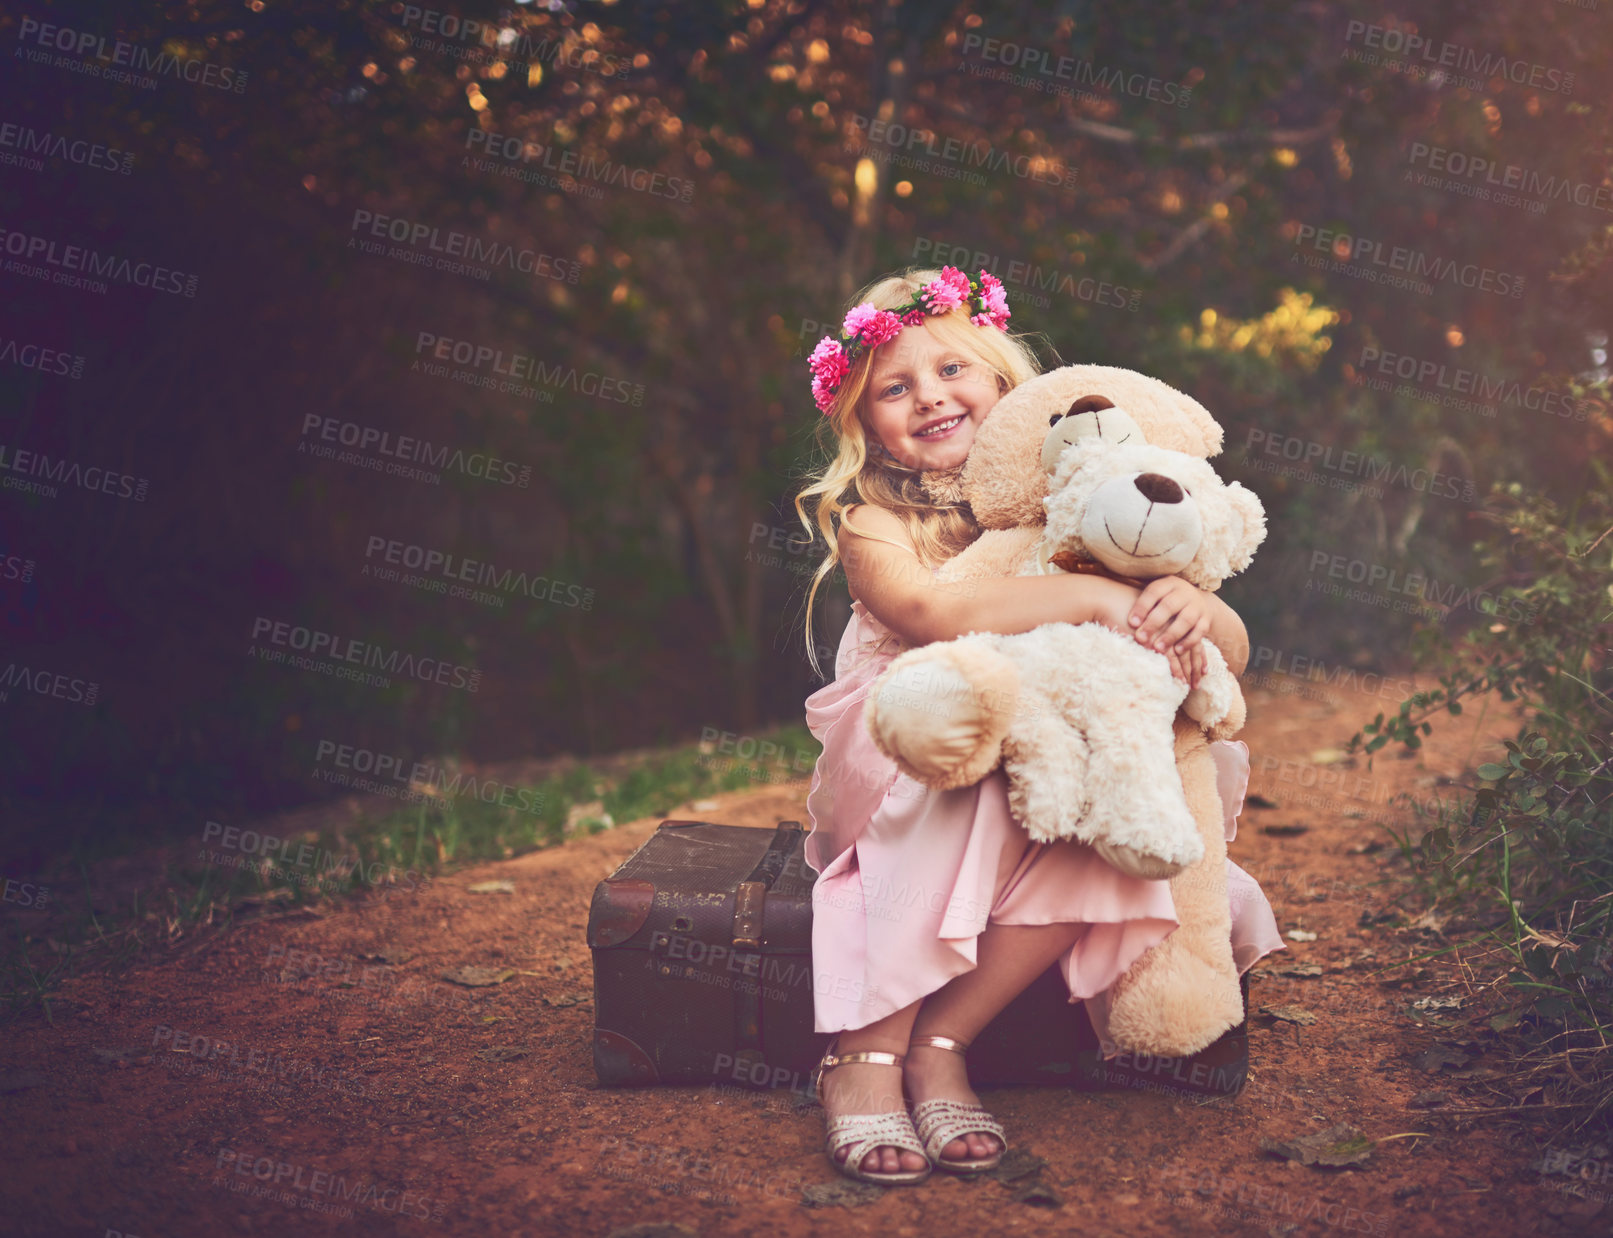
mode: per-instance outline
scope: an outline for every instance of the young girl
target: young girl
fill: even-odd
[[[981,1107],[968,1082],[962,1051],[1012,999],[1056,960],[1107,1045],[1106,993],[1134,961],[1178,924],[1167,882],[1128,878],[1079,841],[1034,844],[1011,817],[1001,770],[969,788],[938,793],[909,778],[875,748],[862,717],[868,687],[902,650],[975,631],[1017,634],[1049,622],[1102,622],[1168,657],[1176,677],[1194,685],[1204,670],[1203,638],[1212,639],[1239,675],[1248,655],[1242,621],[1218,598],[1172,576],[1139,588],[1103,576],[1080,574],[1009,578],[966,592],[935,582],[934,572],[980,533],[956,486],[977,430],[1002,395],[1039,371],[1030,347],[1006,331],[1008,312],[1001,284],[983,270],[975,281],[950,268],[912,271],[875,282],[847,315],[841,341],[828,336],[813,353],[813,392],[834,438],[829,465],[796,497],[797,514],[826,539],[830,553],[815,575],[806,610],[810,658],[812,597],[837,563],[843,564],[853,604],[831,682],[806,700],[808,725],[824,746],[809,790],[806,859],[815,871],[813,945],[816,1031],[838,1033],[817,1073],[832,1162],[847,1176],[884,1184],[921,1181],[935,1167],[968,1174],[996,1167],[1006,1147],[1003,1128]],[[1234,952],[1240,971],[1282,944],[1269,905],[1253,879],[1228,861]],[[1248,783],[1247,747],[1240,742],[1213,744],[1229,835]]]

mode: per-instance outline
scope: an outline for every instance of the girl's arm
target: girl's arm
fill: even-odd
[[[1002,578],[983,591],[976,582],[938,583],[913,549],[904,522],[883,509],[863,504],[848,513],[867,537],[842,522],[839,545],[850,593],[910,647],[951,639],[976,630],[1009,635],[1026,632],[1048,622],[1100,622],[1153,648],[1162,639],[1166,647],[1156,650],[1169,660],[1175,677],[1196,686],[1207,665],[1197,645],[1208,634],[1236,676],[1242,676],[1249,650],[1247,633],[1239,617],[1215,595],[1195,588],[1178,577],[1161,578],[1143,589],[1104,576],[1079,574]]]
[[[980,582],[938,583],[913,549],[902,521],[884,509],[865,504],[849,510],[850,518],[868,537],[842,523],[838,543],[851,594],[910,647],[951,639],[976,630],[1010,635],[1029,631],[1045,623],[1098,621],[1129,635],[1126,614],[1141,592],[1135,587],[1101,576],[1068,574],[991,580],[988,588],[977,588]]]

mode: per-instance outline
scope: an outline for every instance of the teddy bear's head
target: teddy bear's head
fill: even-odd
[[[1206,460],[1188,452],[1155,445],[1124,407],[1085,408],[1059,421],[1068,424],[1062,445],[1051,435],[1047,444],[1052,461],[1041,555],[1044,561],[1073,570],[1073,560],[1095,560],[1120,576],[1147,579],[1174,574],[1203,589],[1215,591],[1226,578],[1247,567],[1266,534],[1264,508],[1257,496],[1237,482],[1225,483]]]
[[[1065,447],[1077,439],[1092,436],[1119,440],[1127,425],[1149,444],[1205,460],[1221,451],[1223,429],[1198,402],[1159,380],[1122,368],[1094,365],[1071,365],[1052,370],[1021,384],[998,401],[979,428],[959,480],[962,492],[981,527],[1002,529],[1043,523],[1049,475],[1058,463]],[[1117,409],[1129,420],[1122,424]]]

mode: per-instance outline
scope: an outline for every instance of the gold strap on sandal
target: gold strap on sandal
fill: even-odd
[[[909,1048],[918,1047],[933,1047],[959,1053],[966,1053],[970,1043],[939,1035],[927,1035],[913,1038],[910,1042]]]
[[[841,1065],[865,1063],[901,1067],[905,1061],[905,1055],[882,1051],[864,1051],[837,1055],[827,1051],[812,1072],[809,1080],[810,1096],[815,1099],[820,1098],[822,1078],[826,1072]],[[829,1044],[829,1051],[838,1046],[838,1036]]]
[[[863,1063],[893,1066],[901,1066],[905,1061],[905,1055],[881,1051],[863,1051],[854,1053],[838,1055],[826,1055],[821,1064],[821,1069],[825,1071],[841,1065]]]

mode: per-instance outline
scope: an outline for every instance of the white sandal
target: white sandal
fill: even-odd
[[[912,1109],[912,1117],[927,1157],[934,1166],[963,1175],[984,1173],[996,1168],[1002,1161],[1007,1145],[1003,1126],[980,1105],[942,1098],[935,1098],[920,1103]],[[1003,1146],[989,1158],[972,1160],[953,1160],[940,1155],[947,1145],[969,1133],[986,1133],[995,1136]],[[969,1047],[967,1043],[943,1036],[920,1036],[912,1039],[909,1047],[932,1047],[964,1054]]]
[[[921,1170],[904,1170],[892,1173],[867,1171],[862,1168],[862,1159],[880,1147],[891,1146],[923,1156],[927,1162],[931,1160],[914,1129],[913,1123],[905,1109],[882,1113],[840,1115],[827,1123],[826,1153],[831,1163],[842,1173],[856,1180],[883,1186],[890,1186],[922,1182],[930,1175],[932,1166],[928,1164]],[[830,1046],[811,1077],[812,1092],[821,1100],[821,1081],[824,1073],[840,1065],[859,1063],[902,1066],[906,1056],[882,1051],[870,1051],[838,1055],[831,1052],[838,1043],[838,1037]],[[835,1154],[849,1145],[850,1149],[843,1160]]]

